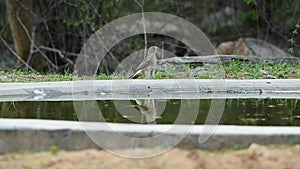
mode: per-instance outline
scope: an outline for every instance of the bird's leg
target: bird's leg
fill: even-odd
[[[155,73],[155,67],[152,71],[152,77],[154,77]]]
[[[147,69],[145,72],[146,78],[149,78],[151,74],[151,70]]]

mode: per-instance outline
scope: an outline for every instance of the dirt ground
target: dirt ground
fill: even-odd
[[[149,158],[139,159],[131,159],[117,156],[102,150],[94,150],[94,149],[78,151],[59,151],[56,155],[50,152],[30,153],[29,152],[5,154],[0,156],[0,169],[142,169],[175,169],[173,168],[186,169],[300,169],[300,146],[285,146],[267,147],[254,144],[247,149],[241,150],[202,151],[204,150],[191,150],[173,149],[161,155]]]

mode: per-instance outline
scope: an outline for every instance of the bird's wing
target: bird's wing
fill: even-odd
[[[139,65],[136,69],[136,71],[142,69],[147,68],[145,67],[149,66],[150,62],[150,59],[146,58],[148,59],[146,59],[141,63]]]

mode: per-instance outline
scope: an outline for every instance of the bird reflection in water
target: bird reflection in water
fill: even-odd
[[[150,98],[146,99],[138,99],[134,100],[136,104],[135,107],[137,109],[138,109],[142,116],[141,117],[141,123],[154,124],[156,124],[157,113],[155,105],[155,100]]]

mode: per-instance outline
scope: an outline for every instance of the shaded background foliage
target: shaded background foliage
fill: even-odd
[[[143,1],[139,0],[130,0],[126,1],[118,0],[54,0],[44,1],[32,1],[32,20],[33,24],[30,36],[34,39],[35,46],[33,52],[44,53],[48,60],[43,60],[44,63],[43,71],[66,72],[72,72],[73,66],[77,56],[86,40],[96,31],[104,25],[120,17],[135,13],[141,12],[142,8],[138,5],[142,5],[145,12],[161,12],[173,14],[183,18],[191,22],[203,30],[216,47],[221,42],[232,40],[236,40],[241,37],[254,37],[272,43],[297,57],[300,56],[299,40],[300,40],[298,33],[300,29],[295,26],[299,25],[300,18],[300,1],[296,0],[279,1],[265,0],[260,1],[252,0],[229,1],[191,0],[180,1],[178,0],[147,0]],[[121,60],[133,52],[144,48],[144,35],[137,35],[121,42],[112,49],[111,51],[115,57],[107,56],[101,64],[99,72],[110,74]],[[164,49],[172,52],[179,56],[195,54],[183,44],[171,38],[160,35],[147,34],[148,46],[164,41]],[[0,21],[1,35],[11,48],[13,48],[13,41],[7,19],[5,0],[0,0]],[[7,46],[0,40],[0,62],[2,67],[16,67],[16,57],[9,51]]]

